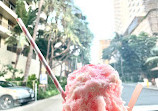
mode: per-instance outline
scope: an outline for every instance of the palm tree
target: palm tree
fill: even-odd
[[[25,38],[25,35],[23,34],[21,29],[18,24],[16,25],[15,26],[11,33],[12,33],[12,35],[6,39],[5,43],[9,45],[7,46],[16,46],[16,55],[17,55],[16,57],[15,64],[14,68],[16,68],[19,60],[20,55],[24,48],[24,46],[28,45],[28,43]],[[17,0],[16,5],[16,14],[19,15],[17,16],[21,18],[26,25],[26,26],[31,33],[32,31],[31,32],[32,28],[30,27],[27,26],[33,25],[32,24],[35,19],[34,14],[35,16],[36,10],[32,10],[31,7],[28,12],[26,11],[24,1],[22,0]]]
[[[47,18],[45,22],[46,25],[48,30],[45,31],[45,34],[48,40],[47,53],[46,60],[48,61],[49,58],[49,64],[52,69],[53,67],[53,59],[57,58],[55,57],[60,57],[62,55],[66,54],[69,50],[71,42],[74,43],[79,43],[79,41],[75,34],[74,33],[72,29],[72,27],[74,24],[74,15],[72,13],[72,6],[68,7],[67,5],[66,7],[66,2],[62,1],[54,0],[46,0],[45,3],[44,8],[45,6],[44,11],[47,15]],[[65,50],[61,51],[56,55],[55,53],[57,49],[53,46],[58,43],[60,42],[63,44],[60,46],[66,46]],[[63,28],[63,30],[59,29],[59,23]],[[53,12],[54,13],[56,14],[50,18]],[[49,50],[51,47],[51,52],[49,52]],[[68,0],[66,1],[70,2]],[[50,54],[50,58],[49,56]]]
[[[145,64],[154,63],[152,62],[157,62],[158,64],[158,47],[154,47],[151,51],[151,54],[154,56],[147,58],[147,59],[145,63]]]
[[[30,49],[26,63],[24,77],[24,82],[26,82],[28,77],[31,63],[33,51],[33,47],[31,45]],[[37,30],[39,22],[41,11],[42,6],[43,4],[43,0],[40,0],[39,6],[38,9],[38,14],[37,15],[35,27],[33,33],[33,38],[35,41],[36,38]]]
[[[8,37],[5,42],[7,45],[12,47],[16,46],[16,57],[15,64],[14,68],[16,69],[19,59],[20,55],[24,48],[24,46],[26,46],[27,45],[28,47],[28,43],[25,38],[25,36],[22,32],[18,37],[16,34],[12,34],[12,36]]]

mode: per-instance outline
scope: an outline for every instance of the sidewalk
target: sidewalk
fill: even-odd
[[[8,110],[3,110],[6,111],[62,111],[62,101],[63,101],[61,96],[59,95],[55,96],[52,97],[47,99],[41,100],[31,103],[27,105],[22,106],[13,108]]]
[[[146,85],[145,86],[143,82],[139,82],[137,83],[122,83],[125,84],[132,86],[136,86],[138,84],[142,84],[143,86],[143,88],[148,89],[154,90],[158,90],[158,87],[150,85],[149,86],[148,88]]]
[[[148,86],[150,87],[145,86],[142,88],[154,90],[158,90],[158,87],[154,86]]]

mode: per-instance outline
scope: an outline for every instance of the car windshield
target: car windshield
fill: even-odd
[[[5,87],[14,87],[15,85],[9,82],[0,81],[0,86]]]

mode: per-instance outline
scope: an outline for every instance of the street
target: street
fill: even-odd
[[[142,90],[140,95],[136,103],[136,105],[158,105],[158,90],[154,90],[145,88],[142,89],[144,90]],[[131,85],[123,84],[124,88],[123,87],[122,98],[126,103],[127,106],[128,104],[128,103],[135,88],[135,85]]]
[[[19,107],[15,107],[15,108],[8,110],[4,110],[7,111],[62,111],[62,99],[60,95],[58,95],[48,99],[42,100],[35,102],[32,103],[24,106]],[[146,108],[150,108],[150,110],[151,111],[152,107],[146,107],[146,105],[154,105],[154,109],[152,110],[158,109],[158,90],[154,90],[143,88],[143,89],[140,95],[136,104],[137,107],[134,108],[134,111],[150,111]],[[128,105],[128,103],[131,97],[133,91],[135,87],[135,84],[123,84],[124,88],[123,87],[122,99],[127,103],[124,105]]]

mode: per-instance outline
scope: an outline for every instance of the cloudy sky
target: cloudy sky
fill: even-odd
[[[83,13],[83,14],[87,16],[87,20],[89,23],[89,27],[92,32],[93,33],[95,38],[94,39],[92,47],[91,54],[92,63],[95,63],[99,60],[95,59],[98,58],[98,54],[95,52],[98,50],[98,46],[99,46],[98,40],[105,39],[109,39],[113,37],[114,26],[114,22],[113,5],[113,0],[74,0],[74,3],[80,8]]]
[[[114,0],[74,0],[75,4],[80,8],[83,13],[83,14],[87,16],[87,21],[89,22],[89,26],[91,30],[94,34],[97,39],[106,39],[111,38],[113,30],[113,8],[112,1]]]

